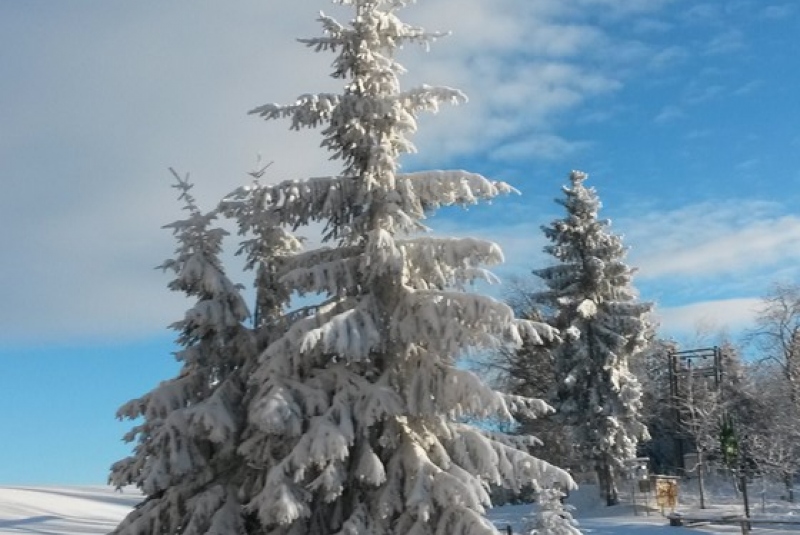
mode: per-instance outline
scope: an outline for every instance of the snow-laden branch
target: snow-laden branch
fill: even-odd
[[[495,265],[503,262],[502,250],[495,243],[473,238],[449,238],[420,237],[412,239],[396,241],[397,245],[404,254],[406,261],[406,285],[416,289],[443,289],[454,286],[461,288],[466,283],[479,279],[492,283],[498,282],[497,278],[485,269],[480,269],[480,265]]]
[[[332,300],[328,305],[318,308],[315,315],[297,321],[278,339],[267,348],[261,357],[266,365],[258,374],[263,374],[262,379],[267,380],[270,372],[288,376],[303,368],[321,364],[327,361],[335,362],[339,360],[356,361],[368,359],[371,353],[382,345],[383,341],[377,328],[374,301],[369,297]]]
[[[329,176],[311,178],[304,180],[287,180],[271,186],[257,183],[235,189],[221,203],[222,209],[231,212],[253,205],[265,209],[276,225],[285,225],[295,229],[313,222],[323,221],[327,223],[326,230],[331,229],[329,236],[338,237],[345,232],[355,213],[360,212],[361,203],[359,199],[358,183],[353,177]]]
[[[430,86],[424,84],[399,94],[392,99],[392,104],[401,109],[411,116],[415,113],[424,111],[434,113],[438,112],[439,108],[439,104],[444,103],[455,105],[466,103],[468,99],[464,93],[459,90],[445,86]],[[412,131],[416,131],[415,127]]]
[[[326,293],[332,296],[342,296],[355,293],[359,286],[359,277],[361,261],[359,256],[348,258],[342,258],[321,263],[313,264],[306,268],[300,267],[293,269],[281,277],[281,282],[293,288],[301,295],[308,293]]]
[[[256,183],[239,188],[228,195],[221,205],[221,209],[226,213],[232,214],[253,211],[255,206],[262,206],[267,209],[275,225],[285,225],[294,228],[318,221],[325,221],[331,231],[328,236],[338,237],[347,229],[357,215],[362,213],[367,199],[358,178],[341,176],[313,177],[306,180],[289,180],[270,185]],[[399,195],[397,206],[402,214],[395,215],[404,231],[425,229],[415,220],[440,207],[454,205],[471,205],[483,200],[490,200],[499,195],[518,192],[506,183],[490,180],[478,174],[459,170],[445,171],[430,171],[397,175],[396,181]]]
[[[291,128],[296,130],[320,126],[330,119],[342,99],[340,95],[325,93],[319,94],[307,94],[299,96],[294,104],[288,105],[282,105],[271,103],[256,107],[247,113],[269,120],[291,118]]]
[[[562,484],[562,488],[574,488],[575,484],[567,472],[514,447],[493,439],[474,427],[461,424],[452,424],[453,435],[448,444],[448,449],[454,461],[471,474],[477,475],[486,481],[519,492],[524,486],[532,484],[544,487],[551,487],[556,483]]]
[[[420,343],[432,352],[452,355],[471,347],[496,347],[503,344],[522,345],[522,333],[533,341],[540,340],[540,335],[555,336],[555,330],[535,322],[514,319],[511,307],[491,297],[452,291],[420,290],[410,291],[395,311],[391,337],[403,343]]]
[[[377,41],[376,48],[391,50],[400,46],[405,42],[415,42],[425,45],[448,34],[440,32],[427,32],[423,29],[402,22],[391,10],[383,12],[372,12],[368,14],[376,20],[362,22],[362,26],[380,28],[380,32],[371,37]],[[297,40],[318,51],[330,50],[334,51],[343,46],[363,39],[363,35],[341,24],[332,17],[321,13],[318,20],[322,25],[325,36]],[[400,2],[394,2],[396,8]],[[350,2],[336,2],[340,3],[352,3]]]
[[[518,193],[519,192],[504,182],[490,180],[479,174],[460,170],[439,170],[400,174],[397,178],[399,191],[402,197],[401,206],[408,213],[423,218],[427,212],[446,206],[457,205],[464,206],[472,205],[482,200],[490,200],[502,194]]]

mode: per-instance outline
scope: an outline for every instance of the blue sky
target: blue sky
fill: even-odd
[[[268,102],[290,102],[301,93],[338,90],[327,74],[332,57],[307,51],[294,38],[317,35],[316,12],[343,12],[325,1],[249,0],[224,3],[201,0],[120,2],[27,0],[0,3],[0,182],[0,249],[0,382],[0,484],[104,482],[109,465],[128,451],[119,439],[128,426],[114,421],[116,407],[176,372],[168,324],[180,317],[186,302],[166,291],[167,276],[152,268],[172,254],[171,236],[159,227],[180,216],[166,168],[191,171],[199,199],[207,206],[243,182],[260,152],[276,180],[337,172],[318,147],[317,134],[289,132],[286,124],[260,122],[245,111]],[[417,154],[403,162],[407,169],[462,167],[511,182],[524,194],[465,211],[448,210],[430,222],[437,232],[490,238],[503,245],[508,262],[497,271],[506,279],[542,264],[540,226],[561,214],[553,201],[571,169],[588,171],[616,231],[624,235],[642,298],[655,301],[665,331],[687,338],[700,324],[735,333],[748,325],[758,299],[774,280],[797,280],[800,251],[800,156],[800,84],[795,47],[800,11],[794,2],[775,0],[458,0],[421,0],[406,17],[431,29],[453,30],[427,53],[413,48],[403,51],[407,87],[421,82],[459,87],[469,95],[470,103],[421,119]]]

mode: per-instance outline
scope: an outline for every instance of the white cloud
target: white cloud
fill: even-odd
[[[691,56],[684,46],[672,45],[674,46],[668,46],[654,53],[650,60],[650,67],[656,70],[662,70],[677,64],[681,63]]]
[[[761,16],[766,19],[779,20],[788,18],[795,13],[796,7],[790,4],[777,4],[764,7],[761,12]]]
[[[734,230],[727,234],[714,237],[707,241],[681,247],[674,250],[661,252],[640,262],[643,277],[652,277],[670,275],[709,275],[739,271],[746,271],[767,267],[788,258],[795,259],[800,258],[800,219],[787,217],[760,223],[752,227]]]
[[[709,129],[699,129],[697,130],[692,130],[686,133],[683,137],[687,140],[693,141],[694,140],[705,139],[713,135],[714,131]]]
[[[726,87],[719,85],[703,85],[692,83],[687,88],[683,99],[689,104],[694,105],[700,104],[713,99],[723,93]]]
[[[635,14],[645,14],[657,11],[669,4],[675,2],[675,0],[575,0],[576,5],[582,7],[599,7],[606,11],[608,15],[617,16],[627,16]]]
[[[667,32],[673,28],[673,24],[662,20],[650,18],[642,18],[635,21],[633,25],[633,28],[636,33],[643,34],[663,33]]]
[[[13,135],[0,139],[0,163],[5,193],[0,202],[4,231],[0,236],[4,301],[0,309],[3,338],[47,340],[64,337],[134,335],[156,331],[178,318],[180,302],[171,299],[164,287],[168,279],[151,269],[172,253],[172,245],[161,225],[181,215],[169,185],[168,165],[193,172],[200,198],[208,204],[246,180],[244,172],[260,148],[282,155],[275,172],[286,171],[285,158],[293,160],[291,172],[319,172],[302,153],[319,142],[306,135],[287,143],[283,124],[280,133],[245,115],[248,108],[262,103],[267,89],[282,99],[300,93],[306,71],[326,67],[324,62],[294,60],[303,47],[292,46],[284,53],[289,64],[303,66],[276,80],[268,71],[254,68],[264,49],[285,47],[280,39],[261,35],[259,19],[283,16],[286,32],[308,33],[296,18],[260,2],[234,9],[193,6],[185,2],[155,9],[144,3],[122,9],[66,10],[40,24],[0,29],[0,40],[13,42],[15,55],[4,57],[2,68],[15,82],[0,90],[2,114]],[[209,31],[225,37],[213,40]]]
[[[476,0],[459,2],[459,17],[453,17],[452,4],[443,0],[425,0],[410,10],[419,22],[433,28],[449,28],[453,34],[432,47],[431,53],[421,57],[413,47],[409,49],[406,63],[410,70],[409,83],[422,82],[455,86],[464,90],[470,99],[466,109],[441,112],[444,118],[422,119],[418,145],[433,149],[419,155],[415,161],[426,164],[433,163],[429,155],[474,156],[479,146],[479,153],[530,132],[551,132],[564,114],[579,108],[592,99],[619,91],[629,77],[640,75],[642,69],[660,49],[649,44],[621,38],[596,22],[598,17],[628,17],[632,23],[645,13],[653,14],[670,2],[570,1],[548,1],[503,0],[493,3]]]
[[[744,34],[738,29],[731,28],[713,37],[706,43],[704,51],[705,55],[716,55],[729,54],[734,52],[738,52],[745,48]]]
[[[657,301],[657,314],[666,333],[692,334],[698,327],[735,333],[751,325],[755,307],[772,281],[797,277],[796,266],[800,257],[800,218],[781,214],[786,211],[781,205],[771,202],[731,199],[718,202],[699,203],[673,210],[658,209],[641,202],[634,208],[626,210],[627,215],[614,220],[611,230],[623,236],[624,243],[631,248],[627,262],[638,269],[633,284],[641,291],[643,299]],[[539,225],[561,214],[549,212],[532,214],[530,207],[513,199],[500,201],[503,217],[486,226],[480,217],[438,220],[432,225],[439,234],[480,237],[499,243],[506,254],[506,264],[496,269],[503,279],[530,274],[531,269],[547,265],[553,260],[541,250],[547,243]],[[503,287],[488,290],[496,295],[502,295]],[[554,202],[550,209],[559,212]]]
[[[632,247],[627,262],[638,269],[633,284],[642,291],[642,299],[657,301],[656,315],[667,334],[692,334],[700,327],[737,333],[751,325],[754,311],[771,281],[796,275],[794,267],[800,258],[800,218],[776,215],[782,210],[776,203],[731,200],[723,203],[702,203],[675,210],[657,210],[652,207],[642,207],[636,214],[613,221],[612,232],[622,234],[625,245]],[[435,220],[433,226],[439,234],[481,237],[500,244],[506,255],[506,263],[496,269],[503,279],[529,275],[532,269],[550,264],[553,260],[541,250],[547,242],[539,226],[555,216],[541,213],[532,216],[529,209],[511,199],[499,207],[505,214],[502,220],[483,226],[480,218]],[[502,296],[505,285],[487,290],[492,294]]]
[[[657,307],[654,315],[660,326],[662,332],[671,335],[683,335],[692,334],[700,329],[733,332],[738,332],[752,326],[761,300],[757,298],[736,298],[694,303],[688,305],[672,307]]]
[[[151,0],[129,4],[83,4],[78,8],[55,5],[46,19],[34,8],[0,9],[0,47],[9,52],[0,58],[5,83],[0,88],[0,173],[5,191],[0,201],[3,296],[0,314],[4,340],[46,337],[140,335],[160,329],[180,315],[182,299],[167,297],[166,277],[150,269],[172,253],[172,242],[160,226],[181,215],[169,186],[168,166],[191,172],[200,201],[206,206],[248,179],[245,173],[259,152],[274,163],[268,174],[274,180],[336,172],[337,165],[320,152],[318,132],[289,132],[287,123],[265,123],[245,114],[248,109],[271,101],[289,103],[300,93],[335,90],[340,84],[327,78],[332,57],[306,50],[295,38],[317,35],[316,6],[303,2],[244,1],[231,5],[205,0],[177,0],[166,5]],[[422,82],[460,87],[472,98],[464,109],[442,111],[440,118],[423,118],[417,144],[425,150],[408,165],[438,165],[453,158],[519,152],[509,141],[532,136],[532,153],[542,158],[571,153],[583,145],[554,134],[555,120],[594,98],[620,90],[626,67],[648,60],[649,47],[615,38],[592,14],[620,18],[655,14],[666,2],[606,0],[497,0],[462,0],[455,17],[450,0],[428,0],[408,10],[409,17],[432,29],[451,29],[454,35],[435,44],[429,54],[410,46],[401,57],[411,72],[404,86]],[[323,8],[337,14],[344,10],[322,3]]]
[[[737,96],[749,95],[763,86],[764,82],[761,80],[752,80],[739,87],[733,91],[733,94]]]
[[[751,159],[744,160],[735,164],[735,168],[739,170],[746,171],[752,170],[758,166],[762,161],[758,158],[749,158]]]
[[[723,274],[737,273],[741,276],[759,269],[781,267],[788,262],[796,262],[800,257],[800,218],[790,215],[781,215],[782,208],[775,203],[752,201],[727,200],[713,203],[701,203],[674,210],[649,210],[621,221],[620,226],[625,229],[629,244],[636,244],[632,253],[641,279],[656,279],[673,277],[705,279]]]
[[[686,22],[694,24],[706,24],[710,22],[719,22],[722,18],[722,8],[721,4],[709,3],[698,3],[682,11],[681,18]]]
[[[500,146],[490,154],[490,158],[497,160],[516,160],[528,158],[551,160],[562,160],[588,147],[590,143],[583,141],[570,141],[558,136],[550,134],[534,134],[521,140]]]
[[[668,105],[663,107],[653,120],[659,124],[663,124],[672,122],[682,118],[686,116],[685,112],[679,107],[674,105]]]

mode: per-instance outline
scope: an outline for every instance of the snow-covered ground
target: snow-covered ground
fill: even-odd
[[[741,534],[740,524],[707,524],[694,527],[673,527],[656,507],[655,498],[638,494],[635,507],[624,483],[621,489],[622,504],[607,508],[599,498],[596,486],[585,486],[571,494],[567,502],[575,508],[573,512],[582,531],[590,535],[635,534],[649,535],[653,534],[674,535]],[[718,519],[724,516],[742,516],[743,510],[741,495],[737,493],[732,481],[726,477],[709,477],[706,486],[706,509],[700,509],[696,480],[680,482],[678,513],[691,517]],[[759,519],[800,521],[800,503],[791,504],[780,498],[784,490],[781,485],[771,485],[766,488],[754,481],[749,488],[751,519]],[[515,533],[524,533],[526,518],[532,511],[532,506],[528,505],[498,507],[492,510],[489,516],[498,528],[503,529],[510,525]],[[751,534],[756,535],[783,535],[800,533],[800,525],[782,524],[754,525]]]
[[[0,488],[0,535],[91,535],[108,533],[142,497],[134,490],[126,490],[121,493],[105,486],[81,487],[8,486]],[[590,535],[681,535],[736,534],[741,532],[738,525],[707,525],[690,528],[684,527],[671,527],[659,511],[652,510],[647,515],[640,503],[636,515],[631,503],[609,508],[601,504],[593,487],[585,487],[571,495],[568,502],[576,507],[575,514],[581,530]],[[800,505],[782,502],[776,494],[779,489],[764,493],[763,511],[760,490],[755,486],[751,489],[753,517],[790,518],[800,519]],[[723,482],[710,486],[709,497],[711,508],[704,513],[719,517],[724,513],[741,513],[741,505],[731,486]],[[533,508],[529,505],[495,507],[490,513],[491,520],[503,531],[509,524],[517,535],[523,532],[526,518]],[[698,513],[696,492],[692,484],[684,484],[681,490],[681,512]],[[770,527],[755,527],[753,535],[782,535],[800,533],[800,525],[777,525]]]
[[[618,506],[608,508],[597,499],[596,489],[589,487],[574,493],[567,502],[576,507],[574,514],[579,523],[579,529],[588,535],[678,535],[741,534],[741,527],[737,524],[710,524],[694,527],[674,527],[669,525],[669,520],[653,507],[646,511],[642,501],[635,510],[629,501]],[[510,524],[515,534],[525,533],[526,519],[532,512],[532,505],[514,505],[494,508],[489,514],[490,518],[502,531]],[[702,511],[697,507],[691,495],[688,502],[678,508],[678,511],[691,516],[703,516],[709,518],[720,518],[724,515],[741,514],[741,506],[733,503],[716,505],[709,509]],[[783,535],[800,533],[800,526],[774,525],[770,527],[754,527],[752,535]]]
[[[12,487],[0,487],[0,534],[59,535],[84,535],[105,534],[111,531],[135,504],[141,501],[141,495],[134,490],[119,493],[107,486],[83,487],[38,487],[28,486]]]

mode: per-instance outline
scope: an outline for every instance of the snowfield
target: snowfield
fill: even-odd
[[[107,486],[74,487],[21,486],[15,487],[0,487],[0,535],[84,535],[105,534],[111,531],[133,506],[141,500],[141,495],[134,489],[126,489],[120,493]],[[575,513],[582,531],[591,535],[628,535],[637,534],[682,535],[735,534],[741,533],[739,526],[709,525],[691,528],[668,526],[668,520],[653,510],[648,517],[640,510],[636,516],[631,505],[625,504],[611,508],[604,507],[596,498],[596,489],[588,487],[572,494],[568,502],[577,507]],[[494,508],[488,516],[502,532],[510,525],[516,534],[523,533],[526,518],[532,511],[531,505],[513,505]],[[785,526],[756,527],[752,534],[781,535],[800,533],[800,526]],[[784,504],[781,508],[784,514],[800,517],[800,506]],[[740,512],[739,508],[733,503],[720,505],[710,511]],[[693,497],[689,495],[683,511],[693,511]]]
[[[141,495],[134,489],[119,493],[109,486],[68,487],[19,486],[21,487],[0,487],[0,534],[84,535],[95,534],[105,534],[111,531],[135,504],[141,501]]]

